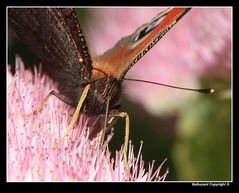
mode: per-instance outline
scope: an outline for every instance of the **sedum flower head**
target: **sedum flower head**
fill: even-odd
[[[42,75],[35,70],[34,74],[30,71],[24,69],[23,61],[17,56],[16,61],[17,70],[14,76],[8,71],[8,92],[7,109],[8,113],[7,126],[7,177],[8,181],[162,181],[167,177],[168,169],[162,173],[161,168],[166,159],[153,173],[154,162],[150,163],[147,167],[144,163],[141,152],[142,142],[139,151],[135,157],[133,145],[130,142],[128,155],[130,174],[127,174],[124,169],[123,153],[121,149],[112,157],[108,147],[108,144],[113,135],[113,131],[108,135],[105,144],[100,146],[99,137],[89,139],[89,134],[92,129],[87,126],[93,119],[83,114],[79,116],[79,120],[68,138],[60,145],[54,148],[54,143],[62,137],[69,123],[74,110],[55,97],[51,97],[41,113],[26,116],[26,114],[38,107],[42,101],[52,89],[56,90],[56,86],[47,75]]]

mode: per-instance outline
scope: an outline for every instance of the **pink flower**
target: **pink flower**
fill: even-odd
[[[74,110],[55,97],[50,98],[46,106],[41,113],[27,117],[25,115],[29,112],[38,107],[43,99],[52,89],[56,90],[56,85],[46,76],[41,74],[35,70],[34,76],[30,70],[25,70],[21,60],[18,56],[16,59],[17,73],[13,76],[8,71],[8,98],[7,109],[8,113],[7,144],[7,175],[8,181],[162,181],[167,177],[168,169],[162,174],[160,174],[161,168],[166,159],[153,173],[154,162],[150,163],[146,172],[143,159],[141,153],[142,143],[136,158],[134,155],[132,143],[129,145],[128,160],[129,158],[130,175],[125,173],[124,168],[123,155],[122,148],[113,159],[108,147],[108,143],[113,136],[113,131],[108,135],[106,142],[103,146],[99,146],[99,137],[89,140],[89,129],[86,124],[92,120],[84,115],[80,115],[78,124],[74,128],[70,136],[65,140],[63,144],[54,149],[53,146],[55,141],[61,139],[68,125]]]
[[[195,88],[200,87],[199,82],[200,77],[208,75],[210,76],[226,76],[230,77],[231,61],[231,36],[232,24],[231,26],[232,17],[230,8],[193,8],[138,62],[129,71],[126,77],[141,79],[179,86]],[[92,17],[92,21],[86,25],[88,43],[95,54],[100,54],[114,46],[117,41],[122,37],[132,34],[139,26],[150,21],[157,14],[166,9],[166,7],[162,8],[112,8],[90,9]],[[152,113],[159,114],[157,113],[168,112],[182,105],[188,101],[189,97],[195,96],[195,94],[157,86],[135,82],[125,82],[126,94],[131,100],[141,104]]]

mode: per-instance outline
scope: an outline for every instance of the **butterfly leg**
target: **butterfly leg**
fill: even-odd
[[[116,111],[112,113],[112,112],[107,116],[106,116],[108,114],[106,109],[106,115],[105,114],[99,115],[101,117],[106,117],[105,120],[107,120],[107,125],[105,124],[103,128],[101,130],[97,135],[99,138],[99,144],[102,145],[104,141],[104,137],[106,130],[107,128],[107,130],[111,128],[112,128],[116,121],[117,121],[118,117],[121,117],[126,119],[125,132],[125,136],[123,150],[124,165],[126,173],[129,175],[130,175],[130,171],[129,169],[127,155],[129,139],[129,117],[127,113],[125,112],[118,112],[117,108],[116,107]]]
[[[110,98],[108,98],[107,101],[105,117],[104,126],[100,133],[100,145],[102,145],[103,144],[106,131],[107,127],[107,123],[109,110],[109,106]]]
[[[76,121],[77,121],[78,115],[79,117],[80,110],[86,97],[87,97],[88,92],[90,88],[90,84],[88,84],[84,89],[80,98],[78,102],[78,104],[72,118],[68,127],[64,135],[60,140],[59,142],[54,145],[54,148],[58,147],[64,140],[69,134],[72,130]]]
[[[124,142],[123,153],[124,161],[125,171],[129,174],[130,172],[128,164],[127,153],[128,149],[129,137],[129,126],[130,122],[129,119],[129,115],[125,112],[118,112],[120,113],[116,113],[108,116],[119,117],[125,118],[125,137]]]
[[[101,128],[99,133],[98,131],[97,137],[99,138],[99,144],[102,145],[103,145],[105,137],[105,134],[109,132],[110,128],[111,130],[113,126],[116,122],[118,118],[118,117],[113,116],[115,115],[109,115],[108,118],[106,126],[104,125],[102,129]],[[104,113],[103,115],[99,115],[99,119],[100,118],[104,117],[105,119],[106,120],[105,116],[106,118],[106,116]]]
[[[55,96],[62,101],[68,104],[70,104],[70,102],[62,95],[53,90],[43,99],[43,100],[37,109],[32,112],[26,114],[25,116],[29,117],[30,116],[34,114],[40,113],[43,109],[50,97],[50,96],[54,95]]]

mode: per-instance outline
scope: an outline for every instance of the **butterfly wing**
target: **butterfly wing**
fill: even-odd
[[[91,79],[92,63],[86,43],[75,13],[73,9],[51,8],[8,8],[9,23],[19,38],[42,62],[44,67],[54,69],[53,67],[59,68],[63,76],[71,72],[77,73],[77,76],[82,82]],[[57,74],[54,71],[52,75]],[[54,78],[59,78],[59,75]]]
[[[136,30],[132,35],[125,37],[118,41],[114,47],[95,59],[94,62],[94,67],[99,68],[107,74],[119,80],[123,78],[129,69],[157,43],[185,14],[191,9],[189,8],[170,8],[165,11],[161,13],[151,20],[149,23],[145,24]],[[106,67],[110,64],[110,68]]]

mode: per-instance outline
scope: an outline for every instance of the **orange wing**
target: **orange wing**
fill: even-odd
[[[129,69],[143,56],[172,28],[191,8],[170,8],[159,14],[148,23],[138,28],[134,33],[129,36],[123,38],[119,41],[116,44],[113,48],[107,51],[102,55],[94,59],[93,63],[93,67],[99,70],[93,70],[93,78],[96,79],[104,77],[103,71],[106,74],[119,80],[123,78]],[[100,70],[103,72],[98,71]]]

